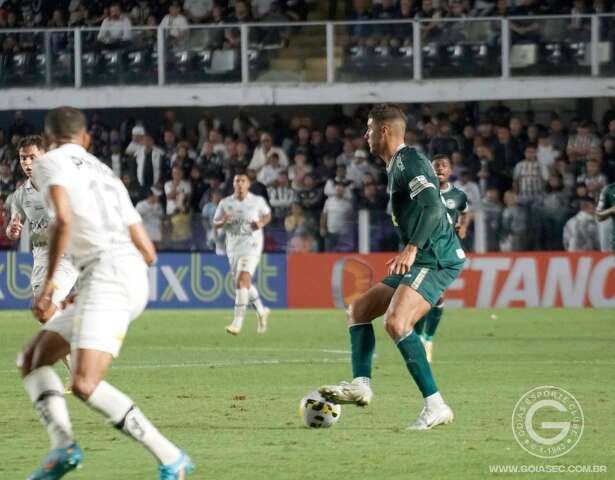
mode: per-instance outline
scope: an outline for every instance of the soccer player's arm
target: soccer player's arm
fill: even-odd
[[[16,203],[14,197],[10,203],[9,207],[10,217],[10,221],[6,229],[6,235],[9,240],[14,241],[19,239],[23,227],[22,220],[26,218],[25,213],[21,207],[21,206]]]
[[[259,196],[259,219],[257,223],[257,229],[262,228],[269,224],[271,220],[271,210],[269,206],[263,198]]]
[[[460,216],[456,228],[461,239],[465,238],[467,230],[472,220],[472,214],[469,207],[469,203],[465,194],[462,194],[462,201],[459,207]]]
[[[46,196],[49,205],[54,213],[55,220],[49,231],[49,247],[47,272],[45,282],[40,294],[33,306],[33,312],[39,320],[46,321],[53,310],[52,295],[56,287],[53,278],[58,264],[68,245],[72,223],[72,216],[68,194],[66,188],[69,176],[57,161],[52,164],[48,159],[42,158],[36,162],[33,171],[33,181]]]
[[[213,225],[215,230],[222,228],[228,223],[230,217],[225,213],[224,208],[222,200],[217,206],[214,216],[213,221]]]
[[[602,222],[606,220],[611,216],[615,215],[615,205],[610,204],[609,196],[607,194],[607,188],[609,187],[604,187],[601,192],[598,205],[596,211],[596,216],[598,221]]]
[[[419,249],[424,247],[436,228],[440,220],[441,210],[443,207],[438,188],[423,175],[418,175],[409,181],[410,195],[411,199],[417,202],[420,207],[420,212],[418,221],[412,229],[409,224],[405,226],[408,240],[408,246],[413,246]]]

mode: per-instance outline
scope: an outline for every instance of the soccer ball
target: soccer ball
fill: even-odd
[[[318,391],[313,391],[308,394],[301,400],[300,407],[300,414],[306,426],[312,428],[327,428],[333,425],[339,420],[341,413],[341,406],[330,402],[324,399]]]

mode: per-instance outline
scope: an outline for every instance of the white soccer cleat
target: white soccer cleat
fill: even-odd
[[[373,396],[373,392],[370,386],[360,381],[353,380],[352,382],[342,382],[338,385],[329,385],[321,386],[318,390],[321,395],[328,401],[338,404],[354,404],[358,406],[367,406],[371,401]]]
[[[225,327],[226,332],[234,336],[238,336],[240,334],[241,330],[241,329],[231,324]]]
[[[265,307],[262,315],[257,315],[257,332],[258,334],[262,334],[266,333],[268,326],[268,318],[271,312],[270,308]]]
[[[426,356],[428,363],[432,364],[433,352],[433,343],[434,342],[425,340],[424,345]]]
[[[444,404],[437,409],[431,409],[424,407],[416,421],[408,427],[408,430],[419,431],[429,430],[439,425],[444,425],[452,423],[454,419],[454,415],[452,410],[448,405]]]

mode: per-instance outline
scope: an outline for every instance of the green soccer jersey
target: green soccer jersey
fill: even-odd
[[[599,211],[605,210],[614,206],[615,204],[615,183],[612,183],[603,188],[601,192],[597,209]],[[615,224],[614,225],[612,235],[612,248],[615,252]],[[614,219],[614,224],[615,222],[615,217]]]
[[[448,213],[451,218],[453,225],[457,225],[460,214],[469,212],[469,208],[466,194],[463,191],[449,183],[447,190],[439,190],[442,196]]]
[[[388,191],[390,196],[392,211],[392,219],[404,244],[414,243],[417,238],[423,237],[425,232],[419,232],[421,220],[426,210],[417,198],[424,190],[432,188],[438,193],[437,200],[433,200],[429,205],[431,211],[437,210],[437,217],[434,229],[426,240],[422,239],[416,243],[418,251],[414,265],[435,269],[463,263],[465,256],[454,230],[451,219],[447,213],[439,193],[438,180],[432,165],[424,155],[415,149],[403,145],[394,155],[387,168],[388,178]]]

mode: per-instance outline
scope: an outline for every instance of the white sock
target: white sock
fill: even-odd
[[[260,298],[258,291],[254,285],[251,285],[248,291],[249,295],[249,301],[254,307],[260,318],[264,312],[265,308]]]
[[[101,381],[87,401],[88,405],[103,414],[115,427],[142,444],[163,464],[173,464],[182,456],[180,450],[160,433],[138,408],[134,406],[132,400],[123,393],[105,381]]]
[[[441,408],[441,407],[445,405],[444,401],[440,393],[436,391],[436,393],[424,398],[425,404],[426,407],[431,410],[437,410]]]
[[[364,385],[368,387],[369,388],[371,388],[371,379],[368,377],[357,377],[353,379],[353,383],[359,383]]]
[[[44,366],[34,370],[27,375],[24,379],[24,386],[39,416],[41,421],[46,428],[50,439],[52,449],[59,448],[64,448],[70,445],[74,442],[71,423],[63,393],[64,387],[61,380],[52,367],[48,366]]]
[[[242,327],[244,322],[247,305],[249,300],[249,296],[248,289],[244,288],[237,288],[236,291],[236,295],[234,311],[234,317],[232,325],[240,330]]]

